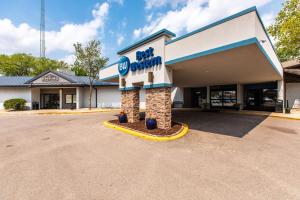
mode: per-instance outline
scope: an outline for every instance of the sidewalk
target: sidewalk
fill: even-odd
[[[238,111],[232,110],[222,110],[219,112],[228,113],[238,114],[251,115],[255,115],[264,116],[273,117],[289,119],[296,120],[300,120],[300,110],[296,110],[292,109],[290,114],[278,113],[272,112],[258,111],[242,110]],[[176,108],[172,110],[177,110],[190,111],[188,110],[195,111],[201,111],[201,109],[195,108]]]
[[[72,110],[68,109],[50,109],[34,110],[16,111],[10,111],[0,110],[0,114],[83,114],[103,112],[119,111],[119,109],[109,109],[93,108],[90,110],[87,108],[84,108],[80,109],[76,109]]]
[[[300,120],[300,111],[298,110],[291,110],[291,112],[290,114],[278,113],[274,112],[256,111],[242,110],[240,111],[224,110],[221,112],[230,113],[242,114],[249,115],[256,115],[272,117],[283,118],[287,119]]]

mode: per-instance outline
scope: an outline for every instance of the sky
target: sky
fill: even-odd
[[[118,61],[117,51],[155,32],[164,28],[176,33],[177,37],[248,8],[253,6],[257,7],[259,12],[266,27],[273,23],[276,16],[282,6],[283,0],[46,0],[46,56],[53,59],[62,60],[70,64],[74,61],[74,49],[73,44],[77,42],[85,44],[90,40],[95,39],[101,41],[103,55],[109,58],[109,64]],[[0,54],[28,53],[39,57],[39,38],[40,16],[40,0],[0,0]]]

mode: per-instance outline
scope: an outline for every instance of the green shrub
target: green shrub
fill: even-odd
[[[17,99],[10,99],[5,101],[4,104],[4,108],[7,110],[11,109],[14,110],[24,110],[26,102],[26,100],[19,98],[15,98]]]

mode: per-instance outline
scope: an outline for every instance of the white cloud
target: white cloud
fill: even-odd
[[[139,29],[135,29],[133,33],[134,38],[138,38],[141,37],[142,33],[142,29],[140,27]]]
[[[66,62],[68,64],[73,64],[75,60],[76,59],[74,54],[70,54],[61,59],[59,60]]]
[[[72,53],[74,49],[73,44],[77,42],[85,43],[89,40],[97,37],[100,30],[103,30],[105,21],[109,11],[109,5],[106,1],[105,3],[99,4],[98,3],[92,11],[93,20],[92,20],[82,24],[73,24],[71,23],[63,25],[58,31],[46,31],[46,53],[61,52],[68,54]],[[39,55],[39,30],[32,27],[26,23],[18,25],[14,25],[10,19],[0,19],[0,53],[9,54],[20,52],[30,53],[34,55]]]
[[[146,9],[151,9],[160,7],[169,5],[173,8],[176,8],[177,6],[186,2],[186,0],[145,0],[146,5]]]
[[[164,14],[156,16],[156,20],[149,22],[143,27],[138,28],[133,31],[133,37],[138,38],[155,32],[164,28],[168,29],[178,34],[192,31],[203,26],[225,17],[231,15],[249,7],[254,6],[260,7],[265,5],[271,2],[271,0],[211,0],[187,0],[184,5],[179,8],[171,10]],[[151,0],[152,3],[146,4],[146,10],[149,5],[155,2],[164,2],[163,6],[166,4],[166,0],[155,1],[157,0]]]
[[[262,16],[262,20],[263,22],[266,27],[270,26],[275,20],[275,18],[276,16],[274,12],[269,12],[271,13],[267,13],[263,15]]]
[[[117,38],[117,44],[120,46],[123,42],[125,38],[123,35],[118,35]]]

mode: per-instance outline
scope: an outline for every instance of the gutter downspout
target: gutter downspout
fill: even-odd
[[[98,108],[98,103],[97,100],[98,102],[97,95],[98,97],[97,92],[97,88],[95,86],[94,90],[95,88],[95,108]]]

